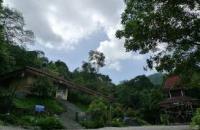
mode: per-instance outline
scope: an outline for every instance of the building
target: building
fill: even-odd
[[[195,111],[195,110],[199,105],[199,100],[186,96],[185,93],[186,90],[183,85],[180,77],[176,75],[175,75],[168,77],[164,84],[164,88],[163,89],[167,97],[167,99],[161,102],[160,101],[160,106],[163,113],[168,115],[170,123],[181,123],[190,122],[192,116]]]
[[[56,90],[56,92],[55,97],[60,99],[67,100],[69,91],[72,89],[83,92],[90,95],[97,96],[104,98],[107,100],[111,100],[111,98],[101,93],[87,88],[73,83],[67,80],[62,77],[59,77],[51,74],[43,70],[34,68],[32,67],[26,67],[22,69],[21,69],[11,72],[4,74],[0,76],[0,87],[4,87],[5,89],[9,89],[14,90],[16,95],[21,96],[25,96],[29,94],[31,94],[31,89],[33,85],[32,85],[37,78],[44,77],[49,79],[55,84]]]

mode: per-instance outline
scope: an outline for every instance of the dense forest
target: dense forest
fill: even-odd
[[[91,89],[102,93],[115,99],[112,103],[103,99],[84,94],[78,91],[70,91],[69,96],[69,101],[75,104],[86,111],[92,113],[92,121],[82,122],[82,124],[89,128],[102,127],[107,125],[118,126],[124,126],[123,121],[124,117],[129,117],[136,121],[139,125],[148,124],[159,124],[163,122],[160,119],[160,113],[159,102],[165,98],[162,88],[163,82],[166,77],[171,74],[177,74],[182,76],[185,85],[188,89],[188,95],[196,98],[200,98],[199,94],[193,92],[200,92],[199,82],[200,78],[199,73],[199,45],[189,44],[192,43],[199,44],[199,19],[193,21],[195,26],[190,30],[188,32],[188,27],[184,28],[175,35],[177,30],[168,27],[168,24],[162,24],[162,21],[154,21],[158,23],[157,27],[152,27],[149,33],[146,28],[151,25],[151,20],[144,20],[148,23],[143,23],[138,19],[152,19],[157,16],[156,20],[162,20],[161,15],[166,16],[165,11],[170,11],[167,5],[162,12],[155,15],[151,14],[147,16],[140,12],[139,6],[140,7],[147,11],[151,9],[149,3],[145,3],[145,6],[134,5],[134,2],[139,3],[141,2],[133,0],[127,3],[126,11],[122,15],[122,23],[125,29],[117,31],[116,36],[119,38],[125,37],[126,41],[125,46],[128,51],[139,51],[143,54],[147,53],[155,48],[157,41],[164,42],[169,42],[168,51],[175,49],[171,54],[163,52],[156,56],[152,56],[147,62],[149,68],[155,68],[164,74],[159,73],[148,77],[144,75],[137,76],[129,80],[123,81],[117,85],[113,83],[109,76],[100,73],[100,69],[105,66],[105,57],[103,53],[93,50],[88,53],[88,61],[83,61],[83,65],[71,72],[64,61],[52,61],[45,57],[45,53],[40,50],[29,51],[27,48],[27,44],[34,43],[34,32],[25,28],[25,22],[21,13],[13,9],[11,9],[2,6],[2,1],[0,1],[0,75],[28,66],[29,66],[44,70],[54,75],[63,77],[68,80]],[[177,40],[177,44],[173,44],[179,37],[179,35],[184,36],[192,30],[194,31],[194,42],[187,39]],[[182,22],[185,24],[191,20],[187,19],[180,15],[180,20],[187,20]],[[170,30],[161,31],[153,30],[156,28],[160,29],[163,26]],[[174,35],[167,36],[163,34],[168,31],[171,31]],[[178,15],[181,11],[177,9],[171,11],[175,11],[174,15]],[[111,119],[107,114],[110,108],[111,106]],[[137,19],[131,17],[133,12],[137,15]],[[137,33],[131,31],[130,28],[135,28]],[[181,42],[188,43],[183,46],[180,46]],[[129,7],[135,7],[135,10],[133,10]],[[143,32],[139,31],[142,27]],[[158,38],[162,36],[162,40]],[[152,31],[152,36],[150,33]]]

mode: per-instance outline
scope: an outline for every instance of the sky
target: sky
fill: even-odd
[[[120,40],[115,37],[116,30],[121,28],[120,22],[122,13],[125,7],[123,0],[39,0],[4,0],[4,5],[12,8],[16,9],[22,13],[26,24],[26,28],[32,30],[35,34],[35,43],[27,46],[28,50],[42,50],[49,59],[54,61],[58,60],[62,60],[67,64],[71,71],[81,66],[82,62],[88,60],[88,52],[91,50],[96,50],[102,52],[105,56],[106,66],[99,71],[104,74],[109,75],[114,83],[118,83],[121,81],[131,79],[138,75],[146,74],[147,75],[154,73],[154,71],[144,71],[143,67],[146,66],[146,60],[147,56],[141,55],[131,52],[126,52],[126,51],[123,45],[124,42],[123,39]]]

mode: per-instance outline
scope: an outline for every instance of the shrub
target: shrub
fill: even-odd
[[[24,116],[19,119],[18,124],[18,125],[27,126],[38,126],[42,129],[44,130],[51,129],[60,129],[64,128],[60,121],[56,117],[48,116],[41,116],[39,117],[27,115],[28,116]]]
[[[107,119],[108,113],[108,108],[105,102],[101,100],[97,99],[98,100],[94,100],[89,106],[89,107],[88,111],[91,116],[91,118],[94,122],[95,120],[95,123],[99,123],[100,128],[101,127],[104,126],[108,118]]]
[[[199,130],[200,130],[200,108],[198,108],[195,114],[192,119],[191,126],[194,127],[198,127]]]
[[[114,118],[113,120],[112,118],[111,125],[111,126],[116,127],[120,127],[124,126],[124,125],[123,121],[119,118]]]
[[[11,124],[16,125],[18,122],[18,120],[16,116],[12,114],[1,114],[0,117],[1,120],[4,121],[5,124]]]
[[[103,100],[99,99],[94,100],[89,106],[88,111],[88,112],[90,116],[90,119],[85,121],[82,121],[81,124],[87,128],[99,128],[105,126],[107,122],[108,116],[108,108],[106,104]]]
[[[88,129],[93,128],[97,128],[97,126],[95,122],[90,120],[88,120],[80,122],[81,125]]]
[[[0,112],[3,113],[7,113],[11,110],[13,103],[14,91],[10,89],[7,89],[9,90],[2,88],[4,87],[0,86],[0,109],[1,107]]]
[[[53,117],[47,117],[45,118],[41,118],[37,121],[36,125],[42,127],[40,128],[46,130],[51,129],[60,129],[65,128],[63,126],[57,118]]]
[[[160,116],[160,120],[162,124],[168,125],[169,123],[169,116],[166,114],[161,114]]]
[[[4,123],[1,119],[0,122],[0,126],[4,125]]]

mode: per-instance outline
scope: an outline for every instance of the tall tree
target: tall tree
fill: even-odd
[[[147,61],[148,68],[155,68],[160,71],[165,71],[172,72],[176,68],[183,66],[185,66],[184,70],[187,71],[192,68],[199,68],[200,58],[200,1],[198,0],[190,0],[192,1],[184,0],[125,0],[126,8],[122,15],[122,19],[121,22],[123,26],[122,29],[116,32],[116,37],[125,39],[125,43],[124,45],[127,51],[135,51],[144,54],[151,52],[155,52],[151,56]],[[158,50],[159,47],[163,49]]]
[[[26,30],[25,28],[25,24],[24,19],[22,15],[22,14],[17,11],[13,9],[10,9],[6,7],[3,7],[2,12],[0,16],[0,25],[3,26],[4,30],[4,37],[7,42],[16,45],[20,45],[25,43],[29,43],[34,41],[34,33],[30,30]]]
[[[98,72],[100,68],[105,66],[105,58],[104,54],[98,51],[91,50],[89,53],[89,60],[91,64],[95,67],[97,72]]]

